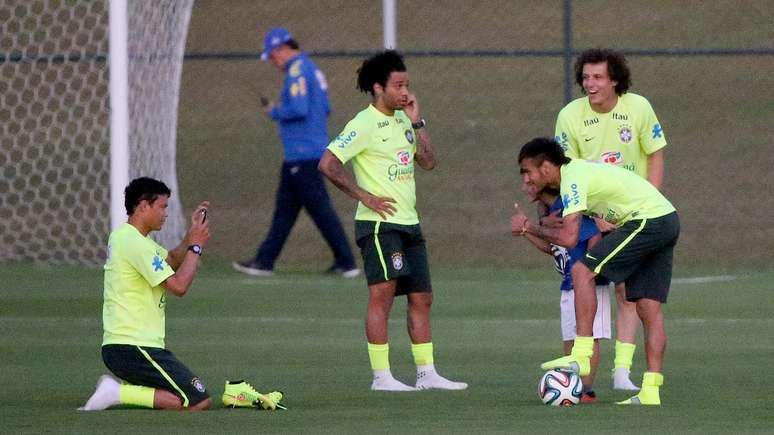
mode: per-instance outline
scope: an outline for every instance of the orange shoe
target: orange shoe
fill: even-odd
[[[596,402],[597,398],[595,392],[591,391],[586,391],[588,392],[583,392],[582,397],[581,395],[580,403],[583,403],[588,404]]]

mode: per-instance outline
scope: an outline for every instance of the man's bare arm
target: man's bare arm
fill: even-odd
[[[161,283],[163,287],[171,292],[175,295],[181,297],[185,295],[189,289],[197,272],[199,257],[200,256],[190,251],[185,251],[187,252],[182,262],[174,274]]]
[[[318,169],[338,188],[347,195],[359,201],[367,192],[360,188],[345,169],[340,160],[332,153],[326,149],[318,165]]]
[[[318,168],[334,185],[349,196],[359,201],[377,213],[384,219],[388,215],[393,215],[396,210],[394,204],[395,200],[388,197],[378,197],[373,195],[359,187],[355,181],[345,169],[340,160],[332,153],[326,149],[321,159]]]
[[[650,183],[658,189],[661,190],[663,181],[664,167],[664,151],[663,148],[647,156],[648,164],[647,178]]]
[[[578,242],[580,231],[580,227],[582,216],[580,212],[577,212],[563,217],[563,223],[561,227],[553,228],[537,225],[527,222],[525,226],[525,232],[536,236],[550,243],[570,249],[576,246]]]
[[[416,163],[424,170],[431,170],[435,167],[437,162],[435,154],[435,148],[425,127],[416,130],[418,138],[418,146],[414,158]]]

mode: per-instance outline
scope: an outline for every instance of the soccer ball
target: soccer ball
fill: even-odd
[[[571,406],[577,404],[580,400],[582,392],[582,383],[580,378],[575,372],[559,369],[554,369],[545,373],[540,380],[538,387],[538,396],[545,404],[555,406]]]

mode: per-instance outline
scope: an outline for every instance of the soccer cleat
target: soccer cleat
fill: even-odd
[[[359,276],[361,272],[361,270],[355,267],[345,267],[334,265],[326,270],[325,274],[336,274],[341,276],[345,278],[353,278]]]
[[[614,369],[612,373],[613,381],[613,387],[615,390],[636,391],[640,390],[630,379],[630,372],[627,368],[619,367]]]
[[[222,401],[224,406],[235,408],[237,407],[258,408],[266,410],[288,409],[280,403],[284,396],[282,392],[278,391],[274,391],[264,394],[258,392],[248,383],[244,381],[226,381],[224,392],[222,396]]]
[[[619,405],[661,405],[659,387],[663,385],[664,379],[660,373],[654,372],[644,372],[642,387],[638,394],[626,400],[616,403]]]
[[[580,399],[580,403],[588,404],[596,402],[597,398],[597,397],[594,391],[587,391],[582,393],[582,395]]]
[[[372,391],[380,391],[399,392],[416,391],[417,389],[401,382],[397,380],[391,376],[378,376],[380,377],[375,377],[372,383],[371,388]]]
[[[640,392],[636,395],[626,400],[620,402],[616,402],[617,405],[661,405],[659,391],[659,387],[649,386],[647,387],[643,387]]]
[[[590,372],[590,357],[586,356],[576,355],[570,355],[555,359],[541,364],[541,369],[545,370],[558,369],[564,369],[573,371],[582,376],[587,376]]]
[[[444,390],[466,390],[469,384],[462,382],[457,382],[449,380],[441,376],[436,371],[422,371],[417,374],[416,389],[421,390],[435,389]]]
[[[281,402],[284,397],[284,393],[280,391],[272,391],[266,394],[275,404],[277,409],[286,410],[287,410],[287,407],[283,404]]]
[[[100,376],[98,380],[95,391],[83,407],[78,408],[79,411],[96,411],[103,410],[116,405],[120,404],[120,382],[108,374]]]
[[[241,262],[232,262],[232,266],[235,270],[252,276],[261,277],[268,277],[273,275],[273,271],[269,269],[265,269],[260,266],[256,261],[252,260],[249,260]]]

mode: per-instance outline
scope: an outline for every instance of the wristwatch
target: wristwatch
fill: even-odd
[[[420,129],[426,126],[426,122],[424,118],[420,118],[417,122],[411,124],[413,129]]]
[[[193,252],[198,255],[201,256],[202,254],[202,248],[201,246],[197,244],[193,244],[193,245],[188,246],[187,250]]]

